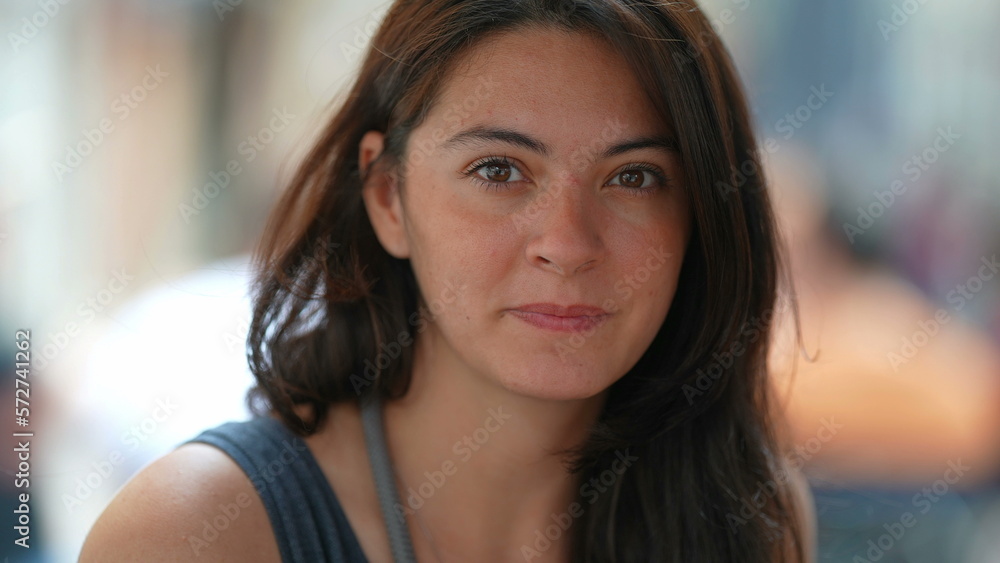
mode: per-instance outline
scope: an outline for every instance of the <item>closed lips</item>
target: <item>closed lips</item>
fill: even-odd
[[[534,313],[567,318],[594,317],[602,317],[609,314],[603,308],[585,305],[570,305],[566,306],[549,303],[534,303],[516,307],[512,310],[530,313]]]

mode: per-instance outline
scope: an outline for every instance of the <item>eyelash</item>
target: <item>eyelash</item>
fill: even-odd
[[[487,191],[494,192],[502,191],[511,182],[493,182],[483,179],[476,174],[477,171],[489,165],[502,165],[517,169],[519,167],[506,155],[494,155],[482,158],[473,163],[467,170],[462,173],[464,177],[469,177]],[[616,172],[613,177],[616,177],[624,173],[638,171],[651,173],[658,181],[660,189],[666,186],[671,182],[658,166],[647,162],[634,162]],[[618,186],[636,195],[651,195],[658,187],[637,188],[620,185]]]

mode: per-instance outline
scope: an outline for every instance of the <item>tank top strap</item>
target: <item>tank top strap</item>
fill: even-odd
[[[184,443],[201,442],[219,448],[233,459],[251,480],[266,509],[279,549],[283,563],[313,563],[322,561],[341,563],[367,562],[356,536],[327,479],[304,441],[276,419],[268,416],[259,416],[243,422],[228,422],[204,432]]]

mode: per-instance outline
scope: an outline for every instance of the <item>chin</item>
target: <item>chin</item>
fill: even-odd
[[[558,367],[541,365],[510,370],[498,378],[498,383],[511,392],[520,395],[539,399],[560,401],[588,399],[603,392],[614,383],[614,379],[608,377],[608,371],[596,369],[594,365],[580,366],[560,362]]]

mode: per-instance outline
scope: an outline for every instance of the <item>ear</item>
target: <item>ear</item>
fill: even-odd
[[[405,220],[399,192],[396,173],[384,171],[379,165],[371,166],[384,149],[384,134],[373,130],[366,132],[359,144],[359,165],[363,180],[362,194],[367,213],[375,233],[382,246],[391,255],[400,259],[409,257],[409,246],[405,228]]]

